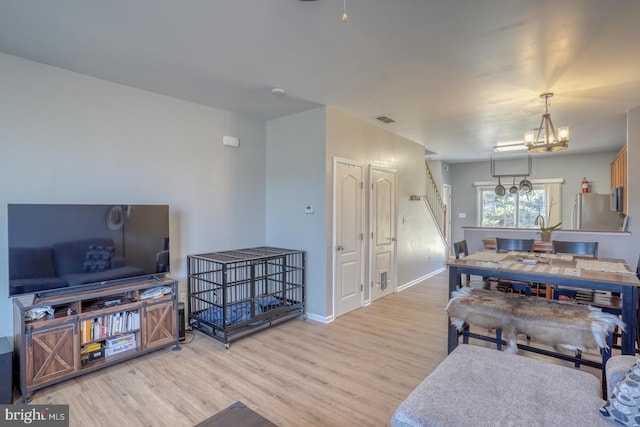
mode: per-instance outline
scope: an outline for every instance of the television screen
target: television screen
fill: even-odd
[[[169,205],[95,205],[63,204],[8,204],[9,296],[33,293],[40,294],[73,287],[94,285],[104,286],[116,280],[157,274],[163,275],[169,272]]]

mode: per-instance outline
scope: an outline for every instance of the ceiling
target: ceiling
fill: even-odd
[[[640,0],[346,0],[349,21],[341,22],[343,0],[189,0],[1,0],[0,5],[0,51],[107,80],[267,120],[326,105],[424,145],[434,159],[455,162],[489,159],[496,143],[522,140],[523,132],[538,126],[545,106],[539,95],[547,90],[555,93],[549,104],[555,126],[571,126],[571,140],[565,154],[614,150],[626,142],[626,110],[640,104]],[[374,119],[384,114],[397,122],[385,125]],[[273,87],[283,88],[286,94],[278,97],[270,92]]]

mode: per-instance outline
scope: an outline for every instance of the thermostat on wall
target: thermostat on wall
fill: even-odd
[[[234,147],[239,147],[239,138],[230,136],[223,136],[223,145]]]

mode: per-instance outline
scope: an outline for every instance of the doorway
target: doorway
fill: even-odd
[[[334,186],[333,190],[334,222],[333,252],[334,278],[334,311],[335,317],[345,314],[363,305],[363,264],[363,244],[364,168],[363,164],[343,159],[336,159],[334,161]]]
[[[369,248],[370,270],[371,300],[374,301],[394,292],[396,288],[396,187],[396,171],[392,169],[371,165],[369,173],[370,193],[369,203],[370,225],[370,244]]]

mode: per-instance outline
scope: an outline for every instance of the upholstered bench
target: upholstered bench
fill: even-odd
[[[393,414],[391,425],[395,427],[438,426],[472,427],[487,426],[613,426],[599,415],[599,409],[606,403],[601,397],[601,386],[598,378],[587,372],[489,348],[463,344],[455,348],[426,379],[422,381]],[[610,395],[612,388],[633,364],[636,359],[632,356],[614,356],[607,364],[607,373]]]

